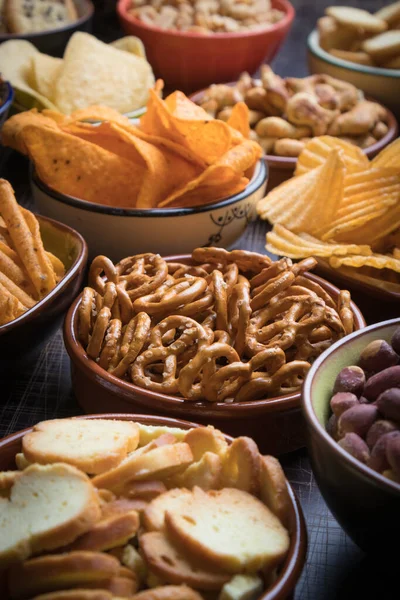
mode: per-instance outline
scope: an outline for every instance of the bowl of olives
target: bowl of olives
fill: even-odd
[[[382,553],[388,548],[387,540],[400,531],[399,507],[400,503],[400,318],[369,326],[346,337],[333,345],[316,360],[306,377],[302,394],[302,407],[307,427],[307,442],[313,471],[320,490],[330,510],[346,532],[364,551]]]

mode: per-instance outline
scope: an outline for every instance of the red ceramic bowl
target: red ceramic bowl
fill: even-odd
[[[64,342],[71,361],[72,382],[75,394],[80,405],[86,413],[109,412],[126,412],[153,413],[193,419],[202,424],[211,424],[233,436],[246,435],[254,438],[263,453],[280,454],[294,450],[305,445],[305,429],[300,410],[300,391],[274,398],[232,403],[188,402],[181,397],[154,392],[137,386],[110,374],[89,358],[77,338],[77,314],[81,296],[79,296],[72,305],[66,317],[64,325]],[[308,278],[319,283],[337,301],[340,290],[326,281],[312,274],[305,274]],[[352,304],[355,321],[355,329],[362,329],[365,325],[364,318],[356,305]],[[167,257],[166,261],[190,263],[191,257],[187,255]]]
[[[288,33],[295,14],[294,9],[288,0],[272,0],[272,7],[283,11],[286,16],[279,22],[260,30],[231,33],[214,33],[207,35],[168,30],[148,25],[129,15],[128,10],[132,0],[118,0],[117,10],[122,27],[126,34],[137,36],[142,40],[145,46],[147,57],[157,76],[163,78],[168,88],[177,88],[189,93],[215,82],[226,82],[237,78],[243,70],[253,74],[263,62],[271,62]]]
[[[307,532],[304,518],[301,507],[289,483],[286,481],[290,498],[290,509],[286,525],[290,535],[290,544],[287,556],[278,573],[277,580],[256,600],[284,600],[289,598],[301,573],[305,561],[307,548]],[[196,423],[166,417],[137,414],[102,414],[100,415],[89,415],[78,418],[100,419],[116,419],[128,421],[136,421],[146,425],[158,425],[184,429],[186,430],[199,427]],[[23,436],[32,431],[31,427],[0,440],[0,470],[15,470],[15,455],[21,451]],[[10,600],[5,594],[0,588],[0,597],[4,600]],[[228,443],[232,442],[232,437],[226,436]]]
[[[293,157],[287,157],[272,155],[264,155],[263,159],[267,162],[269,170],[269,175],[267,187],[267,193],[275,187],[292,177],[296,168],[297,158]],[[398,125],[395,115],[386,107],[384,107],[387,113],[387,120],[388,130],[385,136],[374,144],[362,150],[370,160],[380,152],[385,147],[393,141],[398,136]],[[204,95],[207,85],[206,87],[191,94],[190,99],[197,104],[200,104]],[[227,84],[234,87],[236,81],[231,81]],[[369,100],[375,101],[374,98],[368,97]]]

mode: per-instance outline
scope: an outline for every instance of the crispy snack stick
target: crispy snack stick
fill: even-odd
[[[11,185],[7,181],[2,179],[0,182],[0,212],[6,223],[12,241],[32,281],[39,299],[41,298],[54,288],[56,284],[54,274],[50,268],[47,257],[44,254],[44,250],[40,235],[36,238],[32,233],[17,204]]]
[[[60,274],[61,278],[65,273],[65,269],[63,263],[58,258],[44,250],[40,232],[39,224],[34,214],[22,207],[20,207],[23,216],[35,241],[36,246],[38,249],[38,256],[43,268],[43,270],[47,272],[51,280],[54,280],[54,284],[51,289],[56,285],[56,275]]]
[[[21,315],[26,309],[12,293],[4,286],[0,282],[0,326],[5,324]]]
[[[6,275],[0,270],[0,284],[10,292],[14,296],[19,300],[24,307],[24,311],[25,309],[30,308],[36,304],[36,301],[17,285]]]
[[[30,295],[33,295],[34,291],[32,284],[18,257],[15,261],[6,253],[2,251],[1,244],[0,246],[0,271],[25,292]]]

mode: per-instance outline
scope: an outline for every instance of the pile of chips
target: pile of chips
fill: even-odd
[[[295,258],[312,256],[320,258],[321,262],[342,273],[380,289],[398,293],[400,289],[400,139],[395,141],[384,149],[371,161],[356,147],[342,140],[328,136],[311,139],[299,156],[294,177],[274,189],[258,203],[257,209],[261,218],[269,220],[273,227],[271,232],[267,233],[267,250],[275,254]]]
[[[262,154],[262,149],[257,143],[248,139],[248,120],[247,107],[243,104],[238,106],[227,123],[214,119],[178,90],[162,101],[160,95],[163,83],[159,81],[151,91],[146,111],[137,127],[118,112],[103,106],[97,106],[76,111],[67,117],[51,110],[25,112],[11,117],[5,124],[2,131],[2,143],[28,155],[34,164],[38,177],[51,188],[61,193],[90,202],[114,207],[148,209],[176,206],[194,207],[216,201],[244,191]],[[101,121],[95,124],[82,121],[89,119]]]

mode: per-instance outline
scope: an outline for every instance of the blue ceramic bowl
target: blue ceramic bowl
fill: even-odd
[[[396,539],[400,531],[399,507],[400,503],[400,484],[390,480],[359,461],[339,446],[326,430],[326,426],[330,413],[330,399],[337,374],[346,366],[357,364],[361,352],[372,340],[383,339],[389,342],[396,328],[400,326],[400,317],[369,326],[353,333],[334,344],[315,361],[304,382],[302,394],[302,408],[307,428],[307,442],[312,468],[322,495],[331,511],[339,523],[356,544],[365,551],[382,555],[391,550],[387,540]]]
[[[5,82],[4,84],[6,91],[5,93],[6,95],[4,103],[0,105],[0,129],[5,121],[8,117],[9,111],[13,101],[14,96],[14,92],[12,87],[9,82]]]

